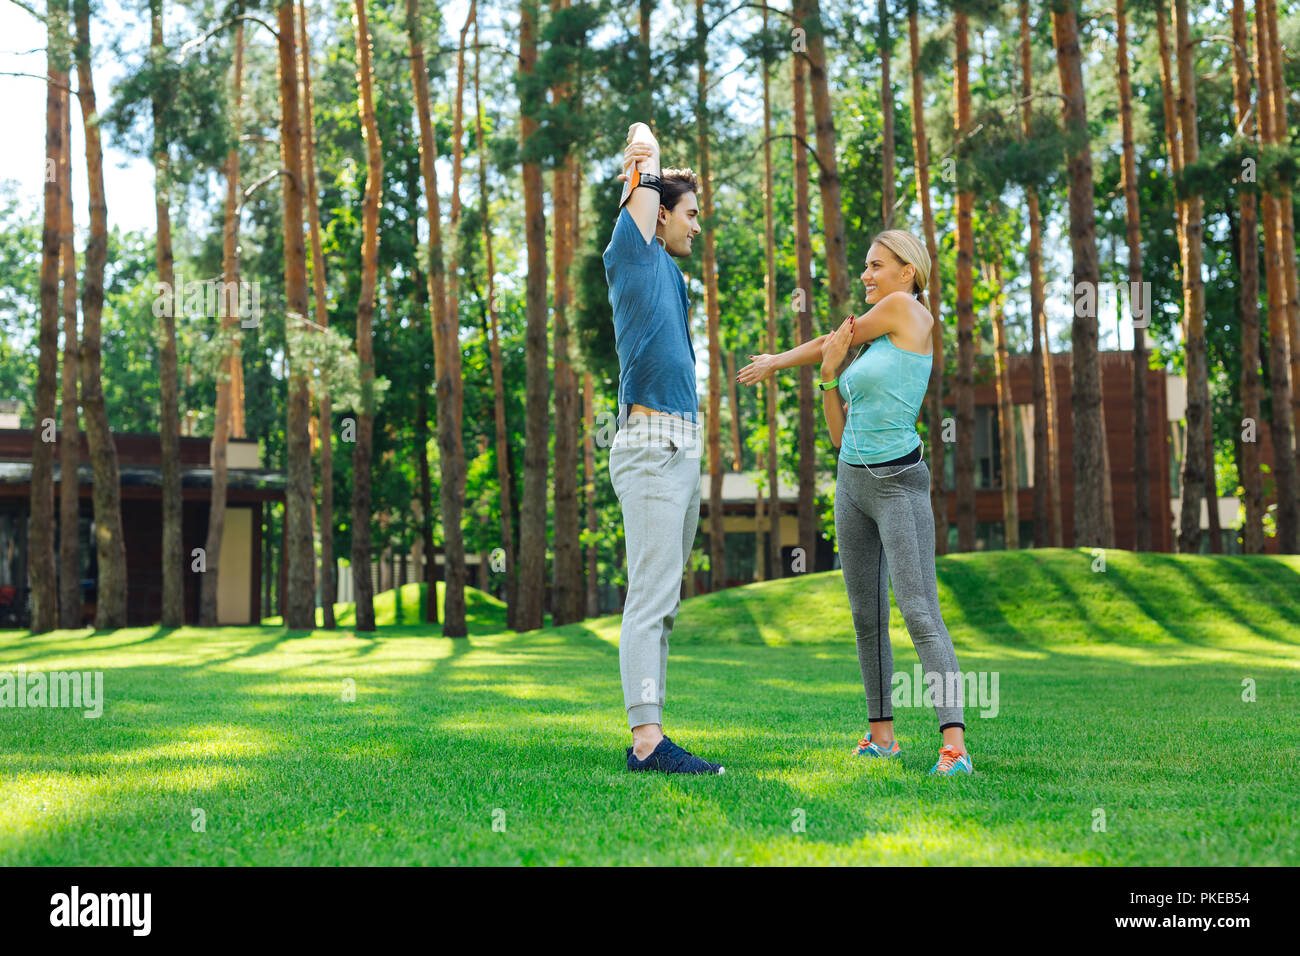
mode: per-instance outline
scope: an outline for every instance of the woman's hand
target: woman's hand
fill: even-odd
[[[751,355],[752,362],[737,372],[737,382],[748,385],[756,384],[772,376],[778,369],[776,362],[776,356],[769,354]]]
[[[838,330],[828,335],[823,342],[821,352],[822,359],[821,376],[823,381],[830,381],[837,377],[838,371],[842,365],[852,341],[855,315],[850,315],[841,325]]]

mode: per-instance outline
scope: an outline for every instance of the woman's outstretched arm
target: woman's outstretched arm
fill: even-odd
[[[737,373],[737,381],[742,384],[752,385],[764,380],[780,370],[822,362],[822,349],[828,339],[836,333],[827,333],[780,354],[766,354],[751,356],[753,361]],[[896,330],[900,325],[900,315],[906,315],[892,303],[886,306],[888,297],[862,317],[852,315],[845,319],[837,332],[848,327],[851,337],[845,346],[845,355],[849,348]]]

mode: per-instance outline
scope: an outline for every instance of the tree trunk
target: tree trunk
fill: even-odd
[[[488,335],[493,384],[494,434],[496,467],[500,500],[501,545],[505,560],[507,615],[507,626],[517,630],[516,618],[518,607],[517,575],[513,528],[513,501],[509,443],[504,392],[504,376],[495,288],[495,265],[491,227],[492,223],[487,182],[488,153],[485,140],[481,99],[479,29],[475,21],[475,75],[476,142],[479,154],[479,189],[485,253],[486,258]]]
[[[291,372],[288,381],[286,436],[286,549],[287,585],[285,623],[291,629],[312,629],[315,625],[315,560],[312,529],[312,484],[309,428],[310,406],[306,365],[289,354]],[[293,1],[282,0],[277,10],[281,109],[281,167],[289,173],[283,177],[283,214],[285,290],[288,327],[305,321],[308,314],[306,255],[303,233],[303,190],[301,180],[301,133]],[[358,444],[363,441],[364,426],[359,424]],[[362,609],[358,606],[358,629],[362,629]]]
[[[361,407],[358,411],[357,441],[353,450],[352,524],[353,528],[352,561],[354,577],[364,576],[366,588],[357,587],[356,628],[363,631],[375,630],[375,622],[369,573],[371,556],[372,486],[371,460],[375,407],[374,392],[373,324],[378,268],[378,236],[380,196],[382,185],[382,147],[374,109],[372,84],[371,45],[364,0],[354,0],[361,116],[367,152],[366,187],[363,208],[361,283],[356,322],[356,344],[361,376]]]
[[[118,461],[108,421],[101,379],[101,325],[107,245],[106,206],[99,121],[92,79],[89,0],[73,0],[77,33],[76,53],[79,103],[83,121],[90,213],[82,291],[83,334],[79,354],[84,419],[93,472],[93,501],[98,570],[95,628],[101,630],[118,629],[126,624],[126,558],[121,518]]]
[[[743,462],[741,436],[739,422],[739,411],[738,392],[736,384],[736,360],[734,351],[728,349],[726,353],[730,430],[730,436],[732,451],[732,457],[731,470],[737,472],[743,471]]]
[[[1047,390],[1051,367],[1050,347],[1046,341],[1045,322],[1040,319],[1044,302],[1042,273],[1041,224],[1037,187],[1026,186],[1029,213],[1030,239],[1027,253],[1030,275],[1030,313],[1032,398],[1034,413],[1033,512],[1033,535],[1035,547],[1059,546],[1059,498],[1049,499],[1056,475],[1049,476],[1053,451],[1048,442],[1056,437],[1050,425],[1055,407],[1054,396]],[[1032,136],[1032,104],[1033,88],[1032,51],[1028,1],[1020,0],[1018,6],[1020,30],[1021,88],[1021,132],[1026,141]],[[1052,537],[1053,517],[1058,535]],[[1059,496],[1059,485],[1054,488]]]
[[[465,564],[461,524],[461,499],[456,490],[462,485],[457,470],[458,459],[463,467],[463,452],[457,457],[460,441],[456,418],[453,374],[448,370],[451,365],[459,366],[458,320],[447,315],[447,308],[440,207],[435,162],[437,147],[430,115],[430,101],[423,45],[419,0],[407,0],[406,9],[413,81],[419,125],[421,166],[426,196],[426,214],[429,230],[428,294],[433,328],[435,387],[440,473],[440,509],[444,531],[444,565],[443,636],[452,637],[465,636],[464,605]]]
[[[813,292],[811,268],[812,253],[809,202],[805,76],[807,67],[804,59],[797,51],[792,58],[793,62],[795,202],[797,269],[796,307],[797,341],[806,342],[814,337],[811,317]],[[816,451],[816,430],[812,366],[801,366],[799,370],[799,396],[798,545],[803,555],[803,571],[815,571],[816,515],[814,510]]]
[[[1001,450],[1002,490],[1005,548],[1009,550],[1019,549],[1018,475],[1015,451],[1014,413],[1008,364],[1008,357],[1003,309],[1003,283],[1000,265],[995,261],[989,271],[994,290],[992,313],[995,341],[995,392],[997,400]],[[990,212],[992,221],[998,221]]]
[[[231,337],[232,352],[222,361],[224,374],[218,376],[214,430],[211,449],[213,477],[205,551],[209,565],[201,581],[199,624],[205,628],[218,624],[219,566],[223,540],[228,483],[228,441],[231,430],[232,409],[235,401],[232,367],[239,359],[233,348],[238,320],[239,257],[238,244],[240,209],[240,172],[238,148],[235,144],[228,151],[225,162],[226,191],[223,233],[223,271],[222,290],[218,300],[223,335]],[[244,23],[240,21],[235,24],[235,52],[233,80],[233,144],[238,143],[242,127],[241,121],[244,41]]]
[[[1248,420],[1253,433],[1251,441],[1240,441],[1241,482],[1244,489],[1245,523],[1242,530],[1242,549],[1245,554],[1263,554],[1263,493],[1258,440],[1261,421],[1259,294],[1258,203],[1254,192],[1240,188],[1236,195],[1240,218],[1238,256],[1241,277],[1240,300],[1240,318],[1242,342],[1242,369],[1241,388],[1243,417]],[[1250,46],[1244,0],[1233,0],[1232,18],[1234,46],[1233,69],[1235,121],[1248,143],[1254,136],[1254,122],[1251,107],[1251,76],[1247,56]]]
[[[893,229],[894,208],[896,200],[893,98],[890,68],[892,45],[889,28],[887,0],[878,0],[879,40],[881,79],[882,142],[882,230]]]
[[[516,620],[518,630],[527,631],[542,627],[545,597],[547,464],[549,387],[548,379],[546,225],[540,157],[541,143],[536,141],[539,125],[538,116],[543,106],[540,91],[532,88],[537,62],[538,0],[521,0],[520,47],[518,74],[521,101],[520,127],[527,264],[526,295],[526,409],[524,463],[524,489],[520,532],[519,611]]]
[[[958,551],[973,551],[975,547],[974,422],[973,374],[975,353],[974,332],[974,247],[972,219],[975,195],[969,186],[959,184],[956,203],[957,225],[956,304],[958,335],[956,486],[958,533]],[[969,23],[967,15],[959,10],[955,15],[955,132],[955,139],[959,145],[969,129],[971,118],[969,83]]]
[[[1207,470],[1213,467],[1212,459],[1207,461],[1205,435],[1209,404],[1205,324],[1204,286],[1202,276],[1203,200],[1199,194],[1191,194],[1181,203],[1182,225],[1180,240],[1184,315],[1183,320],[1184,350],[1187,372],[1186,442],[1181,481],[1181,512],[1178,550],[1183,553],[1199,553],[1201,540],[1200,511],[1203,498],[1212,512],[1218,505],[1207,497]],[[1192,47],[1185,0],[1174,0],[1178,86],[1177,106],[1182,168],[1195,163],[1199,155]]]
[[[1285,453],[1291,446],[1294,422],[1288,353],[1287,293],[1284,273],[1280,191],[1272,191],[1265,185],[1262,203],[1263,211],[1268,312],[1270,385],[1272,415],[1270,424],[1274,450],[1273,474],[1277,497],[1277,532],[1280,554],[1296,551],[1297,531],[1296,470],[1291,456]],[[1285,133],[1274,110],[1271,27],[1265,9],[1256,11],[1256,76],[1258,84],[1259,141],[1262,148],[1275,144]]]
[[[946,444],[943,440],[944,324],[941,318],[941,271],[938,266],[938,251],[930,192],[928,140],[924,114],[923,81],[919,65],[918,0],[909,0],[909,40],[911,64],[913,146],[915,155],[916,190],[921,204],[925,241],[932,265],[928,291],[928,306],[933,319],[932,334],[933,363],[926,402],[929,410],[929,427],[931,463],[931,505],[935,528],[935,554],[947,554],[948,536],[947,491],[945,481]]]
[[[304,0],[298,0],[298,23],[300,54],[302,65],[303,114],[303,165],[311,256],[311,270],[316,324],[323,329],[329,326],[329,313],[326,298],[326,269],[322,248],[314,150],[315,135],[313,98],[311,90],[310,51]],[[321,543],[319,569],[323,628],[333,630],[336,626],[332,601],[336,592],[333,544],[333,479],[332,446],[333,430],[331,400],[327,381],[318,400],[318,432],[320,440],[320,500],[319,523]]]
[[[638,18],[639,31],[638,56],[638,76],[640,87],[638,101],[638,115],[649,118],[652,114],[654,89],[651,74],[651,19],[655,4],[653,0],[638,0],[639,13]]]
[[[553,486],[554,536],[552,623],[558,626],[583,619],[583,590],[577,481],[578,429],[577,382],[569,354],[570,269],[574,253],[573,221],[579,197],[574,191],[575,156],[571,151],[557,164],[553,176],[554,285],[553,290],[554,336],[554,363],[555,469]],[[567,79],[552,86],[554,104],[573,109],[570,84]],[[558,13],[569,7],[569,0],[552,0],[552,12]]]
[[[1131,89],[1128,58],[1127,23],[1124,0],[1116,0],[1117,55],[1122,137],[1122,169],[1126,216],[1126,239],[1129,257],[1128,268],[1130,303],[1134,340],[1132,349],[1134,421],[1135,531],[1135,551],[1151,551],[1153,541],[1147,385],[1148,361],[1144,326],[1149,323],[1151,309],[1147,308],[1145,317],[1140,315],[1137,290],[1141,290],[1143,279],[1143,256],[1140,238],[1140,219],[1132,122]]]
[[[764,134],[763,139],[764,158],[765,304],[767,331],[767,350],[771,355],[777,353],[777,300],[776,281],[773,168],[771,141],[771,96],[768,64],[765,58],[762,64]],[[772,376],[763,384],[766,407],[768,442],[766,463],[769,494],[769,529],[767,537],[769,556],[768,575],[774,579],[782,576],[780,524],[780,506],[777,463],[778,438],[778,393],[776,376]],[[763,28],[765,34],[768,26],[768,7],[763,5]]]
[[[798,23],[807,31],[807,80],[810,87],[815,123],[816,147],[819,170],[818,182],[822,206],[826,264],[831,312],[837,325],[844,316],[840,314],[848,305],[850,294],[844,223],[841,202],[841,187],[836,158],[836,136],[828,84],[824,43],[824,27],[820,11],[820,0],[795,0],[793,11]],[[809,557],[811,571],[812,551]]]
[[[1297,289],[1296,249],[1292,190],[1288,181],[1283,180],[1280,187],[1279,206],[1281,237],[1281,255],[1286,294],[1286,324],[1289,342],[1289,359],[1293,425],[1300,420],[1300,293]],[[1287,93],[1284,65],[1280,43],[1276,0],[1265,0],[1269,27],[1271,87],[1274,143],[1279,146],[1290,143],[1287,109]],[[1292,475],[1300,473],[1300,444],[1296,444]],[[1287,550],[1292,553],[1300,552],[1300,532]]]
[[[720,310],[716,269],[716,253],[713,211],[713,188],[710,179],[709,130],[710,124],[707,109],[707,51],[708,29],[704,18],[703,0],[695,0],[695,45],[697,72],[696,123],[701,194],[699,198],[703,241],[702,278],[704,282],[708,337],[708,395],[707,432],[709,468],[710,591],[726,588],[725,538],[722,493],[723,473],[720,412],[721,398],[721,358],[719,338]]]
[[[170,175],[166,131],[163,127],[164,104],[160,87],[155,84],[152,100],[153,137],[153,160],[155,168],[156,260],[159,284],[165,292],[165,305],[162,316],[160,359],[160,426],[162,485],[162,623],[164,627],[179,627],[185,623],[183,576],[185,569],[182,536],[182,510],[179,447],[180,425],[179,417],[177,352],[174,303],[184,302],[184,290],[175,290],[170,219]],[[151,39],[150,58],[156,69],[165,59],[162,18],[164,0],[150,0]]]
[[[29,545],[29,574],[32,608],[31,633],[42,633],[58,628],[58,601],[54,537],[55,519],[53,473],[56,431],[55,426],[58,368],[58,330],[60,315],[60,259],[63,180],[47,173],[45,177],[41,260],[39,272],[40,325],[30,493]],[[60,82],[58,31],[62,29],[62,18],[51,11],[47,52],[45,167],[56,172],[64,151]],[[65,441],[77,442],[76,433],[64,436]]]
[[[1072,141],[1068,151],[1070,229],[1075,307],[1072,328],[1072,377],[1071,408],[1073,440],[1074,526],[1074,547],[1108,547],[1105,484],[1106,453],[1101,401],[1097,314],[1080,301],[1090,295],[1094,304],[1100,278],[1096,242],[1092,163],[1087,134],[1087,118],[1078,27],[1073,6],[1051,12],[1063,99],[1063,128]]]
[[[596,539],[598,531],[596,502],[595,498],[596,484],[594,448],[594,388],[592,374],[588,371],[583,373],[584,424],[584,450],[586,521],[588,540],[586,551],[586,613],[588,617],[599,616],[599,597],[598,554]]]
[[[82,601],[80,581],[79,516],[78,367],[78,342],[77,281],[72,194],[70,97],[66,90],[60,90],[60,107],[63,136],[59,172],[61,186],[60,263],[62,282],[62,307],[64,331],[61,429],[65,439],[59,442],[60,470],[59,613],[60,626],[65,629],[80,628],[82,620]],[[65,87],[69,85],[69,70],[60,68],[59,80]]]

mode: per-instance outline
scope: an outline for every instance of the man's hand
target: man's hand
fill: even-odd
[[[620,181],[628,182],[634,163],[641,172],[659,173],[659,154],[657,146],[642,142],[635,142],[630,144],[625,148],[624,155],[623,173],[618,177]]]
[[[634,123],[628,130],[623,171],[619,178],[624,184],[620,207],[625,205],[646,242],[650,242],[655,236],[661,197],[657,192],[648,188],[635,191],[632,181],[633,170],[657,175],[661,173],[659,145],[648,125],[644,123]]]

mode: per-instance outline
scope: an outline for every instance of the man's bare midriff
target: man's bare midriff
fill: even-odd
[[[655,409],[650,408],[640,404],[634,403],[629,406],[629,414],[634,414],[638,413],[642,414],[663,415],[674,417],[684,420],[681,416],[676,415]]]

